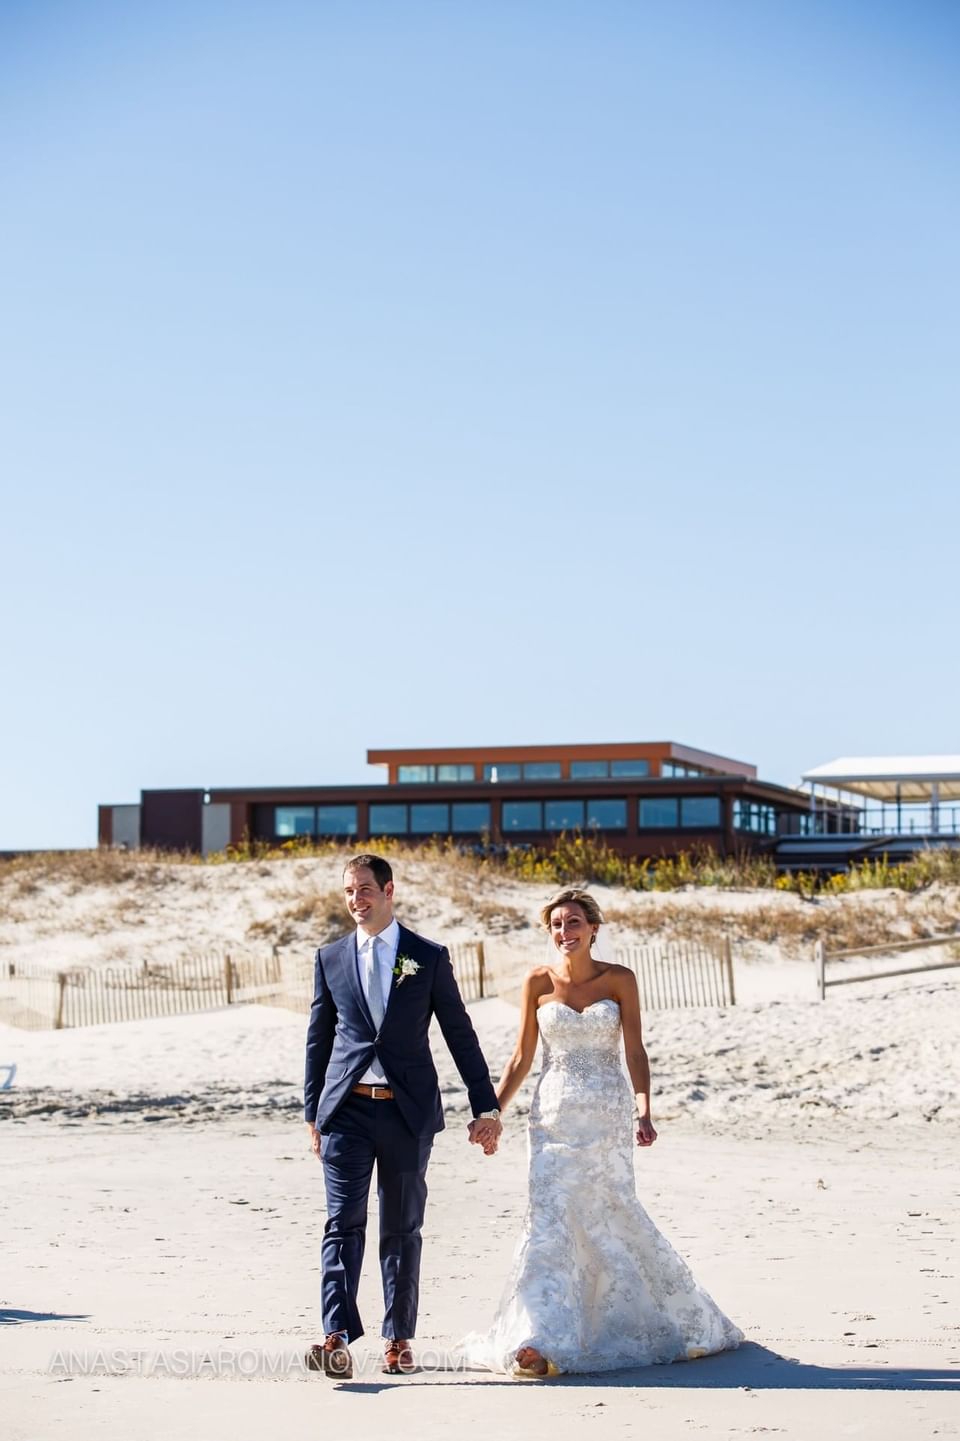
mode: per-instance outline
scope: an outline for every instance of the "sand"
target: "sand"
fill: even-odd
[[[441,1438],[475,1427],[481,1435],[583,1441],[584,1436],[832,1438],[919,1438],[960,1435],[960,1298],[956,1261],[960,1088],[956,1049],[960,970],[871,982],[816,997],[812,947],[795,943],[811,903],[773,892],[692,892],[642,896],[596,888],[617,919],[614,939],[629,944],[712,918],[734,944],[738,1006],[646,1014],[659,1142],[636,1157],[637,1190],[651,1214],[748,1339],[738,1352],[685,1365],[530,1384],[461,1369],[456,1338],[487,1321],[495,1305],[525,1205],[525,1118],[536,1069],[510,1112],[500,1155],[488,1160],[465,1142],[466,1096],[439,1035],[433,1039],[449,1128],[437,1138],[430,1171],[417,1377],[383,1378],[378,1371],[379,1284],[371,1254],[360,1297],[369,1332],[356,1346],[357,1378],[341,1385],[303,1371],[302,1352],[319,1334],[319,1247],[324,1219],[321,1168],[308,1151],[300,1104],[305,1017],[266,1005],[59,1032],[0,1031],[0,1081],[16,1065],[11,1089],[0,1091],[2,1269],[0,1395],[3,1441],[31,1441],[60,1434],[111,1441],[233,1441],[318,1431],[335,1438]],[[170,961],[213,945],[267,949],[274,940],[299,956],[341,923],[335,858],[218,866],[117,864],[94,861],[0,874],[0,961],[49,967]],[[483,936],[503,995],[470,1008],[494,1073],[511,1052],[518,1016],[509,999],[544,943],[532,925],[543,887],[478,879],[458,866],[440,877],[418,862],[405,868],[402,919],[449,942]],[[883,893],[826,899],[818,912],[893,936],[955,925],[956,893],[912,897]]]
[[[302,955],[343,929],[339,856],[208,865],[159,861],[109,852],[0,867],[0,961],[53,969],[123,963],[167,963],[213,947],[264,954],[273,944]],[[707,933],[731,936],[741,965],[795,963],[801,972],[809,967],[817,927],[832,927],[839,939],[852,931],[861,945],[873,933],[877,939],[943,933],[956,929],[960,920],[960,888],[937,885],[915,894],[886,890],[820,897],[814,902],[781,891],[695,888],[666,892],[638,892],[598,885],[590,887],[611,918],[610,938],[612,946]],[[553,887],[471,869],[469,862],[394,859],[398,878],[398,913],[412,928],[450,943],[485,937],[531,959],[542,954],[543,941],[536,915]]]
[[[444,1437],[470,1423],[498,1436],[573,1438],[583,1434],[736,1437],[746,1434],[917,1437],[956,1434],[960,1416],[960,1299],[956,1279],[956,1074],[949,1071],[960,985],[945,979],[866,995],[762,1003],[721,1011],[661,1012],[647,1018],[661,1138],[636,1160],[638,1190],[650,1213],[748,1337],[740,1352],[685,1365],[530,1385],[456,1368],[455,1339],[491,1314],[525,1204],[525,1086],[498,1157],[487,1159],[465,1142],[463,1094],[441,1040],[435,1045],[449,1117],[431,1162],[419,1348],[428,1370],[413,1378],[383,1378],[378,1371],[379,1280],[368,1258],[361,1299],[369,1333],[356,1345],[357,1375],[350,1384],[304,1374],[299,1357],[318,1332],[319,1244],[324,1216],[320,1166],[307,1151],[299,1104],[304,1018],[262,1006],[54,1034],[0,1030],[0,1060],[17,1060],[15,1087],[3,1094],[4,1183],[0,1197],[5,1248],[0,1315],[5,1324],[0,1403],[8,1441],[51,1436],[243,1438],[318,1426],[337,1437]],[[470,1009],[494,1070],[510,1050],[517,1012],[493,999]]]
[[[794,1133],[797,1127],[841,1125],[855,1136],[865,1129],[882,1134],[890,1124],[946,1130],[960,1126],[960,1076],[955,1047],[960,981],[935,976],[892,989],[878,982],[818,1002],[808,988],[806,998],[738,1005],[722,1011],[712,1008],[651,1012],[645,1020],[645,1035],[655,1078],[657,1116],[665,1122],[679,1120],[754,1136]],[[304,1017],[272,1006],[242,1006],[207,1013],[55,1032],[26,1032],[0,1027],[0,1062],[17,1064],[14,1089],[0,1094],[5,1114],[25,1119],[126,1118],[129,1122],[192,1123],[219,1116],[297,1117],[301,1108]],[[493,1073],[499,1074],[515,1040],[518,1011],[495,997],[470,1008]],[[465,1112],[466,1096],[437,1028],[432,1037],[444,1102],[451,1115]],[[524,1112],[537,1066],[517,1103]]]

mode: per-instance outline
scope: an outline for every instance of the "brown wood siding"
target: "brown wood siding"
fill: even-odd
[[[184,790],[142,791],[141,796],[141,846],[162,849],[200,852],[202,843],[202,809],[204,792],[200,789]]]
[[[253,834],[252,813],[252,807],[249,802],[239,801],[230,801],[230,845],[240,845],[245,839]]]

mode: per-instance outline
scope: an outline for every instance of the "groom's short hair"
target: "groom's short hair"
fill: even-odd
[[[344,875],[348,871],[363,868],[370,869],[380,889],[384,890],[387,883],[393,880],[392,866],[383,858],[374,854],[361,854],[345,862]]]

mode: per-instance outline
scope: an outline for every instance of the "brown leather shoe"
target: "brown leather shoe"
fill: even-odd
[[[383,1373],[393,1375],[410,1374],[418,1370],[409,1341],[404,1339],[387,1340],[383,1369]]]
[[[323,1344],[313,1344],[305,1355],[306,1369],[320,1371],[336,1379],[343,1380],[351,1378],[353,1373],[352,1357],[343,1336],[338,1333],[332,1333],[326,1337]]]

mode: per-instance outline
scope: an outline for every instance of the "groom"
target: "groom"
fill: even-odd
[[[327,1205],[322,1251],[322,1305],[325,1340],[307,1352],[307,1366],[345,1380],[353,1373],[348,1343],[364,1334],[356,1299],[364,1250],[368,1193],[376,1164],[380,1227],[380,1260],[384,1299],[385,1373],[406,1374],[417,1369],[410,1346],[417,1318],[422,1225],[427,1193],[425,1178],[434,1135],[445,1126],[437,1076],[428,1040],[431,1016],[435,1015],[467,1090],[474,1119],[468,1127],[470,1141],[491,1154],[501,1133],[500,1116],[488,1069],[458,989],[447,950],[398,924],[393,915],[394,882],[388,861],[367,853],[348,861],[343,874],[345,901],[357,930],[316,952],[314,999],[306,1037],[305,1111],[313,1152],[322,1159]]]

